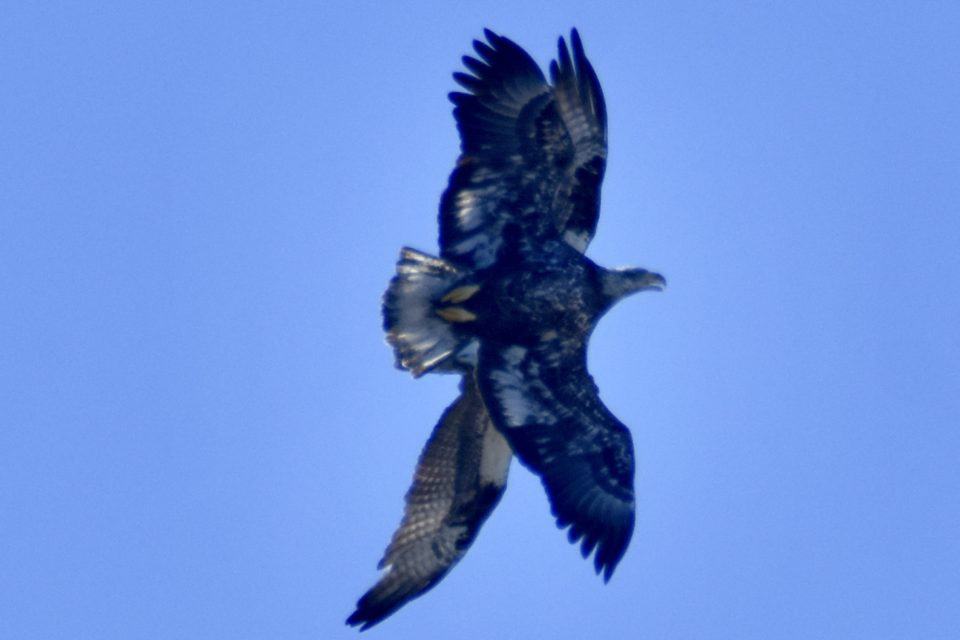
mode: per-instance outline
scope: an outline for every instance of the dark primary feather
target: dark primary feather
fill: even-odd
[[[541,477],[560,527],[569,526],[570,542],[582,540],[581,549],[585,558],[595,549],[595,569],[608,580],[626,549],[634,527],[633,448],[629,431],[600,401],[597,389],[586,369],[585,343],[557,337],[529,346],[487,343],[481,347],[478,376],[484,400],[492,418],[507,438],[519,459]]]
[[[440,204],[440,256],[473,268],[486,268],[495,262],[506,224],[520,225],[527,234],[545,238],[562,237],[582,252],[594,234],[599,210],[600,188],[606,161],[606,113],[597,76],[586,58],[576,29],[571,33],[572,57],[562,37],[558,43],[558,60],[551,65],[550,84],[532,58],[511,40],[486,30],[488,44],[475,40],[474,47],[479,59],[467,56],[462,59],[470,74],[455,72],[454,79],[469,92],[450,93],[461,138],[461,154]]]
[[[462,384],[462,394],[443,414],[420,456],[412,485],[407,494],[404,516],[378,566],[385,571],[378,582],[358,601],[356,611],[346,620],[349,625],[361,625],[361,631],[381,621],[407,602],[432,588],[464,554],[472,543],[481,526],[499,501],[504,489],[511,452],[507,443],[490,422],[472,375],[466,375]]]

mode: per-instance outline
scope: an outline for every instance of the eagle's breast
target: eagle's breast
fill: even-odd
[[[539,340],[545,332],[556,332],[561,335],[586,339],[603,307],[603,298],[596,267],[591,261],[562,241],[546,241],[534,251],[522,252],[516,259],[491,272],[471,308],[478,316],[477,331],[482,337],[517,343]]]

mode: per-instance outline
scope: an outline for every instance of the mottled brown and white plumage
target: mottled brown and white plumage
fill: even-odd
[[[663,276],[643,269],[607,270],[583,255],[596,229],[606,154],[607,115],[599,83],[574,29],[569,50],[561,37],[548,82],[530,56],[512,41],[486,30],[486,42],[473,42],[479,58],[462,59],[470,74],[456,73],[454,77],[468,92],[451,93],[462,151],[440,203],[440,258],[405,247],[384,298],[384,326],[398,365],[418,376],[431,371],[461,374],[461,395],[442,416],[419,461],[403,519],[381,562],[382,578],[361,599],[347,623],[368,628],[437,583],[463,555],[504,491],[509,462],[513,454],[542,480],[558,523],[586,557],[594,553],[594,567],[608,581],[627,548],[634,525],[634,454],[629,430],[604,406],[585,364],[588,340],[598,320],[619,299],[637,291],[663,288]]]
[[[404,516],[378,566],[382,571],[380,579],[358,602],[356,611],[347,622],[365,629],[388,616],[408,600],[426,591],[439,581],[469,548],[481,526],[499,501],[504,490],[512,453],[506,441],[492,425],[473,379],[468,376],[463,379],[460,396],[443,414],[421,453],[406,500]]]

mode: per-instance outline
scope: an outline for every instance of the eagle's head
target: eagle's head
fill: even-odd
[[[626,296],[640,291],[651,290],[662,291],[666,285],[666,280],[662,275],[642,268],[620,268],[616,269],[604,270],[601,274],[602,294],[607,298],[609,306]]]

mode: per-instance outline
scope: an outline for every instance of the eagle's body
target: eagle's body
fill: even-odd
[[[627,547],[634,524],[634,456],[629,431],[602,403],[586,365],[587,342],[599,318],[621,297],[640,290],[663,288],[663,277],[642,269],[607,270],[583,255],[595,230],[599,209],[599,191],[606,160],[606,114],[601,89],[575,30],[571,38],[573,57],[561,38],[549,85],[531,57],[511,41],[486,30],[487,43],[474,41],[480,59],[463,58],[472,75],[457,73],[454,78],[470,91],[451,94],[463,149],[440,204],[440,259],[405,247],[384,299],[384,326],[400,367],[419,375],[432,371],[461,374],[461,394],[442,416],[420,457],[403,520],[381,562],[382,578],[360,601],[347,623],[370,627],[437,583],[462,556],[502,495],[512,455],[541,477],[560,527],[569,527],[570,542],[580,541],[584,557],[594,552],[594,567],[608,580]]]
[[[476,314],[475,331],[478,336],[488,341],[497,341],[507,336],[511,343],[527,344],[540,339],[543,331],[553,331],[569,339],[580,340],[592,331],[595,319],[605,307],[598,267],[590,260],[560,240],[548,240],[534,252],[521,247],[508,256],[483,275],[483,283],[477,293],[460,306]]]

